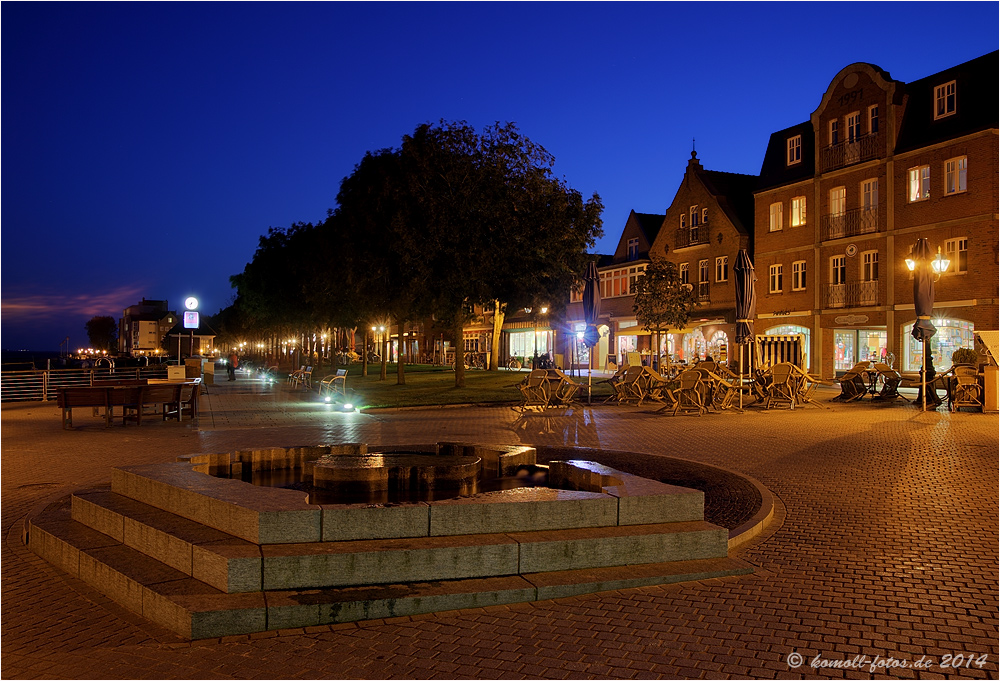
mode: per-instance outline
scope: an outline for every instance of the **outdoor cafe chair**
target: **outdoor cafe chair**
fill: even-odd
[[[597,382],[598,384],[607,383],[612,387],[612,393],[604,401],[604,404],[612,400],[616,400],[620,402],[622,398],[621,384],[629,365],[624,365],[618,368],[614,374],[606,379]]]
[[[637,405],[641,403],[646,394],[646,382],[644,376],[645,373],[643,365],[629,365],[621,382],[621,392],[618,403],[636,401]]]
[[[678,387],[673,394],[675,401],[672,415],[682,412],[687,413],[696,412],[699,416],[707,411],[704,401],[703,373],[695,369],[690,369],[681,373],[678,379]]]
[[[950,398],[949,407],[954,412],[963,407],[982,408],[981,393],[981,387],[978,382],[978,371],[976,367],[964,365],[953,366],[954,378],[949,391]]]
[[[795,366],[789,363],[779,363],[770,368],[771,383],[768,387],[765,409],[770,409],[773,405],[788,404],[789,409],[794,409],[797,400],[798,388],[798,378],[795,374]]]
[[[576,396],[584,385],[573,380],[563,372],[557,369],[549,370],[548,376],[550,387],[550,401],[560,406],[568,406],[575,401]],[[551,387],[554,382],[554,388]]]
[[[711,395],[712,400],[711,404],[715,409],[720,410],[732,409],[740,411],[740,409],[736,403],[741,391],[741,387],[736,380],[728,380],[722,376],[712,372],[708,372],[708,377],[706,382],[711,381],[712,387],[708,394]]]
[[[881,389],[877,395],[873,396],[873,401],[891,401],[900,398],[909,401],[898,392],[902,379],[901,374],[884,363],[876,363],[874,367],[882,381],[882,385]]]
[[[522,396],[522,401],[518,408],[523,412],[528,409],[535,409],[544,410],[548,405],[550,397],[550,388],[547,369],[534,369],[528,375],[518,386]]]
[[[868,386],[866,382],[867,363],[858,363],[838,380],[841,390],[841,394],[833,398],[835,400],[840,400],[847,402],[863,398],[868,391]]]

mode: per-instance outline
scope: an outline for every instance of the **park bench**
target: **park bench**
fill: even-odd
[[[320,398],[326,394],[332,398],[338,394],[342,395],[346,398],[346,378],[348,371],[345,369],[338,369],[334,375],[328,376],[321,381],[319,391]]]
[[[62,411],[63,429],[72,429],[72,408],[93,407],[96,416],[99,409],[104,408],[105,427],[111,427],[116,407],[121,407],[123,425],[133,419],[139,426],[147,407],[161,406],[162,419],[173,418],[180,420],[185,415],[197,417],[197,403],[200,392],[200,381],[179,383],[159,382],[153,384],[134,381],[130,382],[106,382],[102,385],[58,388],[57,393],[58,406]]]
[[[108,408],[108,389],[103,387],[68,387],[57,389],[57,396],[58,405],[62,412],[62,422],[64,430],[73,428],[72,419],[72,409],[80,407],[90,407],[94,409],[105,408],[106,427],[111,425],[111,412]]]

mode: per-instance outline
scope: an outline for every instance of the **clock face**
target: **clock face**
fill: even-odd
[[[185,307],[190,310],[195,310],[198,306],[198,302],[197,298],[193,297],[188,297],[185,301]]]

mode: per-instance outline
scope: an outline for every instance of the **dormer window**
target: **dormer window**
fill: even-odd
[[[793,165],[801,162],[801,147],[802,139],[800,134],[787,139],[787,150],[786,165]]]
[[[639,247],[639,238],[630,238],[627,243],[627,259],[630,261],[638,259]]]
[[[956,112],[956,81],[951,82],[935,87],[935,93],[934,97],[935,103],[934,118],[937,119],[951,115]]]

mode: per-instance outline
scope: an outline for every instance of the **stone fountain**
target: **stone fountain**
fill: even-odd
[[[704,493],[642,478],[585,460],[554,461],[540,467],[534,447],[441,442],[433,445],[369,448],[363,444],[279,448],[184,456],[176,462],[113,469],[111,487],[82,491],[56,503],[27,521],[27,543],[34,552],[126,607],[184,637],[194,639],[554,598],[599,591],[749,573],[749,564],[728,557],[728,531],[704,521]]]

